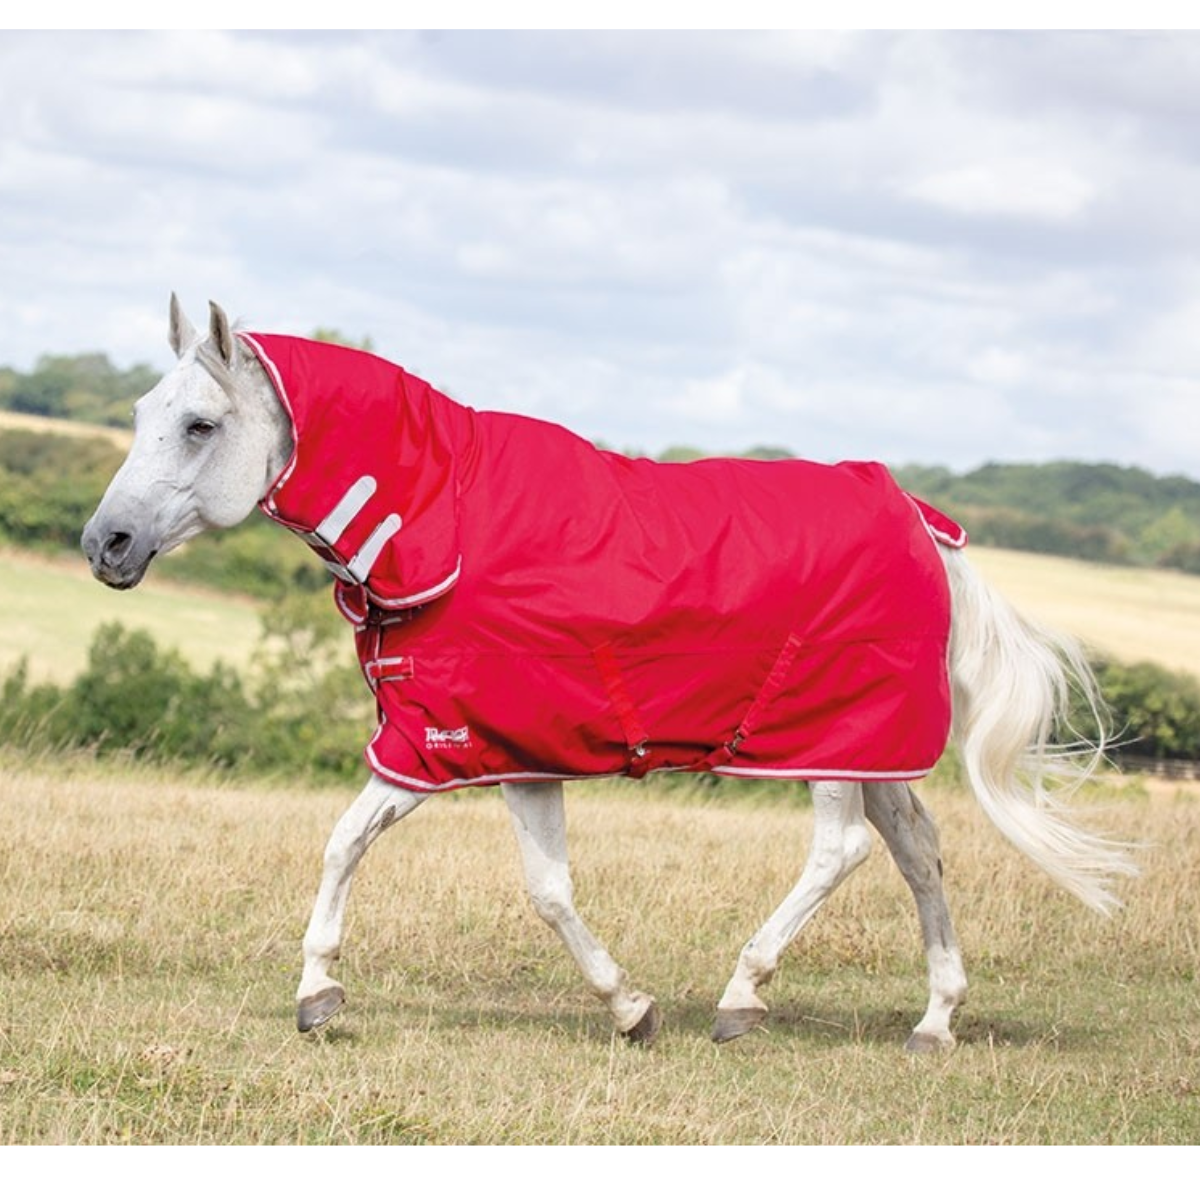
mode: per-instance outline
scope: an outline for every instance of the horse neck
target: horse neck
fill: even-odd
[[[237,402],[244,412],[254,420],[262,423],[268,432],[268,442],[271,448],[268,457],[268,483],[272,481],[284,470],[294,451],[294,440],[292,422],[277,393],[265,369],[252,352],[245,350],[239,357],[231,382]]]

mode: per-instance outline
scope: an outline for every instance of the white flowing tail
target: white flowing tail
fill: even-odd
[[[951,672],[953,686],[954,734],[973,793],[992,822],[1018,848],[1053,879],[1092,908],[1107,914],[1121,904],[1110,891],[1114,876],[1138,873],[1124,845],[1077,827],[1066,804],[1075,787],[1103,763],[1103,744],[1055,745],[1054,730],[1068,728],[1066,714],[1072,691],[1076,689],[1098,718],[1103,710],[1096,682],[1078,646],[1069,639],[1040,628],[1022,617],[978,576],[960,550],[943,551],[952,593]]]

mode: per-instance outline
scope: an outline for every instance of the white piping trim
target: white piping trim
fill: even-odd
[[[478,776],[459,779],[437,784],[407,776],[386,767],[378,759],[374,752],[374,737],[365,752],[370,766],[374,773],[387,780],[418,791],[433,792],[451,791],[464,786],[490,786],[503,783],[533,782],[576,781],[589,779],[618,777],[616,773],[593,775],[577,775],[550,773],[524,772]]]
[[[820,769],[779,769],[721,766],[713,769],[712,773],[740,777],[789,780],[838,781],[897,781],[924,778],[933,770],[932,766],[923,769],[907,771],[868,771],[824,768]]]
[[[569,781],[628,777],[628,772],[607,772],[588,774],[517,772],[458,778],[440,784],[400,774],[382,764],[375,753],[374,747],[386,724],[386,718],[379,726],[365,750],[365,755],[373,772],[383,778],[415,790],[430,792],[444,792],[467,786],[488,786],[506,783]],[[932,771],[932,767],[915,771],[891,771],[871,772],[848,770],[800,770],[720,767],[713,770],[713,774],[788,781],[904,781],[924,778]],[[669,773],[697,773],[686,767],[653,768],[648,774]]]
[[[421,592],[397,599],[380,597],[368,589],[371,601],[375,606],[386,609],[399,609],[413,607],[437,598],[453,587],[461,576],[462,560],[460,555],[452,572],[444,580]]]
[[[905,497],[911,505],[931,539],[936,543],[952,549],[962,550],[968,543],[970,537],[964,526],[957,522],[953,522],[961,531],[957,538],[935,527],[926,517],[924,512],[913,496],[904,491]],[[947,517],[952,522],[954,518]]]
[[[251,346],[260,363],[266,371],[280,401],[288,415],[293,434],[293,451],[288,463],[269,487],[261,503],[274,512],[275,508],[274,496],[287,481],[294,470],[298,459],[297,451],[299,438],[295,417],[295,412],[278,367],[262,345],[250,334],[244,331],[237,331],[236,336]]]
[[[367,614],[350,607],[344,601],[344,592],[335,586],[334,593],[335,604],[341,614],[349,620],[354,626],[355,630],[360,632],[366,628]]]

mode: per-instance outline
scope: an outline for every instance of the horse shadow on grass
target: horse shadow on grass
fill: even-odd
[[[371,1040],[373,1034],[366,1028],[397,1023],[433,1027],[447,1038],[468,1031],[513,1029],[594,1042],[608,1042],[614,1034],[604,1010],[561,1004],[536,1011],[527,1006],[519,1008],[501,1003],[449,1004],[407,1012],[405,1002],[373,997],[346,1009],[312,1036],[330,1044],[350,1045]],[[858,1044],[902,1049],[920,1012],[887,1007],[816,1005],[784,1001],[772,1008],[763,1026],[745,1036],[746,1043],[768,1036],[773,1042],[816,1049]],[[1051,1046],[1060,1050],[1079,1050],[1105,1042],[1105,1030],[1017,1019],[1008,1015],[962,1012],[953,1025],[959,1046]],[[660,1043],[681,1038],[709,1040],[715,1012],[706,1002],[685,1000],[664,1006]]]

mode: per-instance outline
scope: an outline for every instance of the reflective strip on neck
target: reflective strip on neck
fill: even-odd
[[[375,529],[347,565],[350,575],[361,584],[365,584],[370,572],[389,539],[400,530],[403,522],[399,514],[391,513]]]
[[[365,475],[354,482],[336,505],[315,530],[315,536],[329,546],[333,546],[342,535],[351,522],[365,506],[377,489],[377,481],[373,476]]]

